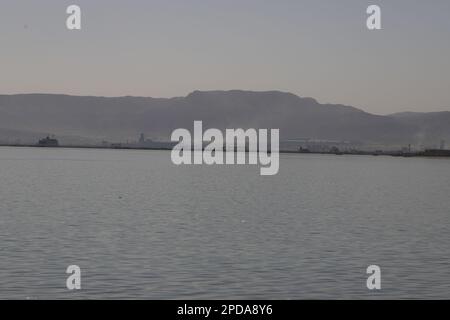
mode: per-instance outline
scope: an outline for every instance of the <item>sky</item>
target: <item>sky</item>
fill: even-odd
[[[70,0],[2,0],[0,4],[0,94],[33,93],[60,93],[77,95],[120,96],[126,95],[164,97],[184,96],[195,90],[279,90],[317,99],[320,103],[337,103],[351,105],[376,114],[386,114],[404,111],[431,111],[450,110],[450,0],[421,1],[413,0],[194,0]],[[366,26],[366,9],[371,4],[380,5],[382,12],[382,30],[369,31]],[[82,12],[82,29],[69,31],[66,27],[66,8],[73,4],[80,5]]]

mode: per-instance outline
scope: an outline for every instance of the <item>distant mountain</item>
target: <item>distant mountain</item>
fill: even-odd
[[[15,130],[8,129],[4,129],[0,128],[0,144],[6,144],[4,143],[13,144],[23,144],[21,143],[28,144],[34,143],[36,142],[36,138],[44,135],[41,133],[31,132]]]
[[[413,140],[418,144],[422,144],[434,147],[438,146],[440,140],[450,141],[449,137],[450,125],[450,111],[445,111],[443,112],[432,112],[426,113],[408,112],[392,114],[391,117],[406,125],[415,126],[417,130],[414,135]]]
[[[386,116],[374,115],[350,106],[327,104],[321,104],[311,98],[302,98],[292,94],[277,91],[259,92],[234,90],[230,91],[195,91],[187,96],[167,99],[139,97],[123,97],[111,98],[42,94],[0,95],[0,128],[11,130],[33,132],[43,132],[60,136],[84,137],[88,139],[117,141],[136,140],[139,133],[144,132],[147,136],[167,140],[174,128],[192,128],[193,120],[203,120],[204,127],[227,128],[280,128],[281,139],[300,138],[355,141],[396,146],[412,143],[438,144],[441,139],[450,140],[450,112],[417,114],[405,113]]]

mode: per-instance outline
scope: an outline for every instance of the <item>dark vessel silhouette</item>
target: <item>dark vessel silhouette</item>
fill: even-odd
[[[38,146],[45,147],[58,147],[59,145],[59,143],[57,139],[51,138],[48,135],[46,138],[39,140],[38,145]]]

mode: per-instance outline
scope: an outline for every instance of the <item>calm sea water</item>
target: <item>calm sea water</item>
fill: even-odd
[[[261,177],[257,166],[172,166],[169,152],[159,151],[15,148],[2,147],[0,151],[0,298],[26,299],[69,298],[205,299],[218,298],[228,299],[371,298],[450,298],[450,159],[439,159],[312,155],[281,155],[280,173],[272,177]],[[366,267],[372,264],[380,265],[382,274],[382,290],[375,293],[366,289]],[[82,272],[82,291],[66,290],[66,267],[73,264],[80,265]]]

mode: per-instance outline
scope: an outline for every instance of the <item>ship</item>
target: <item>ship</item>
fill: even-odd
[[[59,145],[59,143],[57,139],[51,138],[48,135],[46,138],[39,140],[38,145],[38,146],[43,147],[58,147]]]

